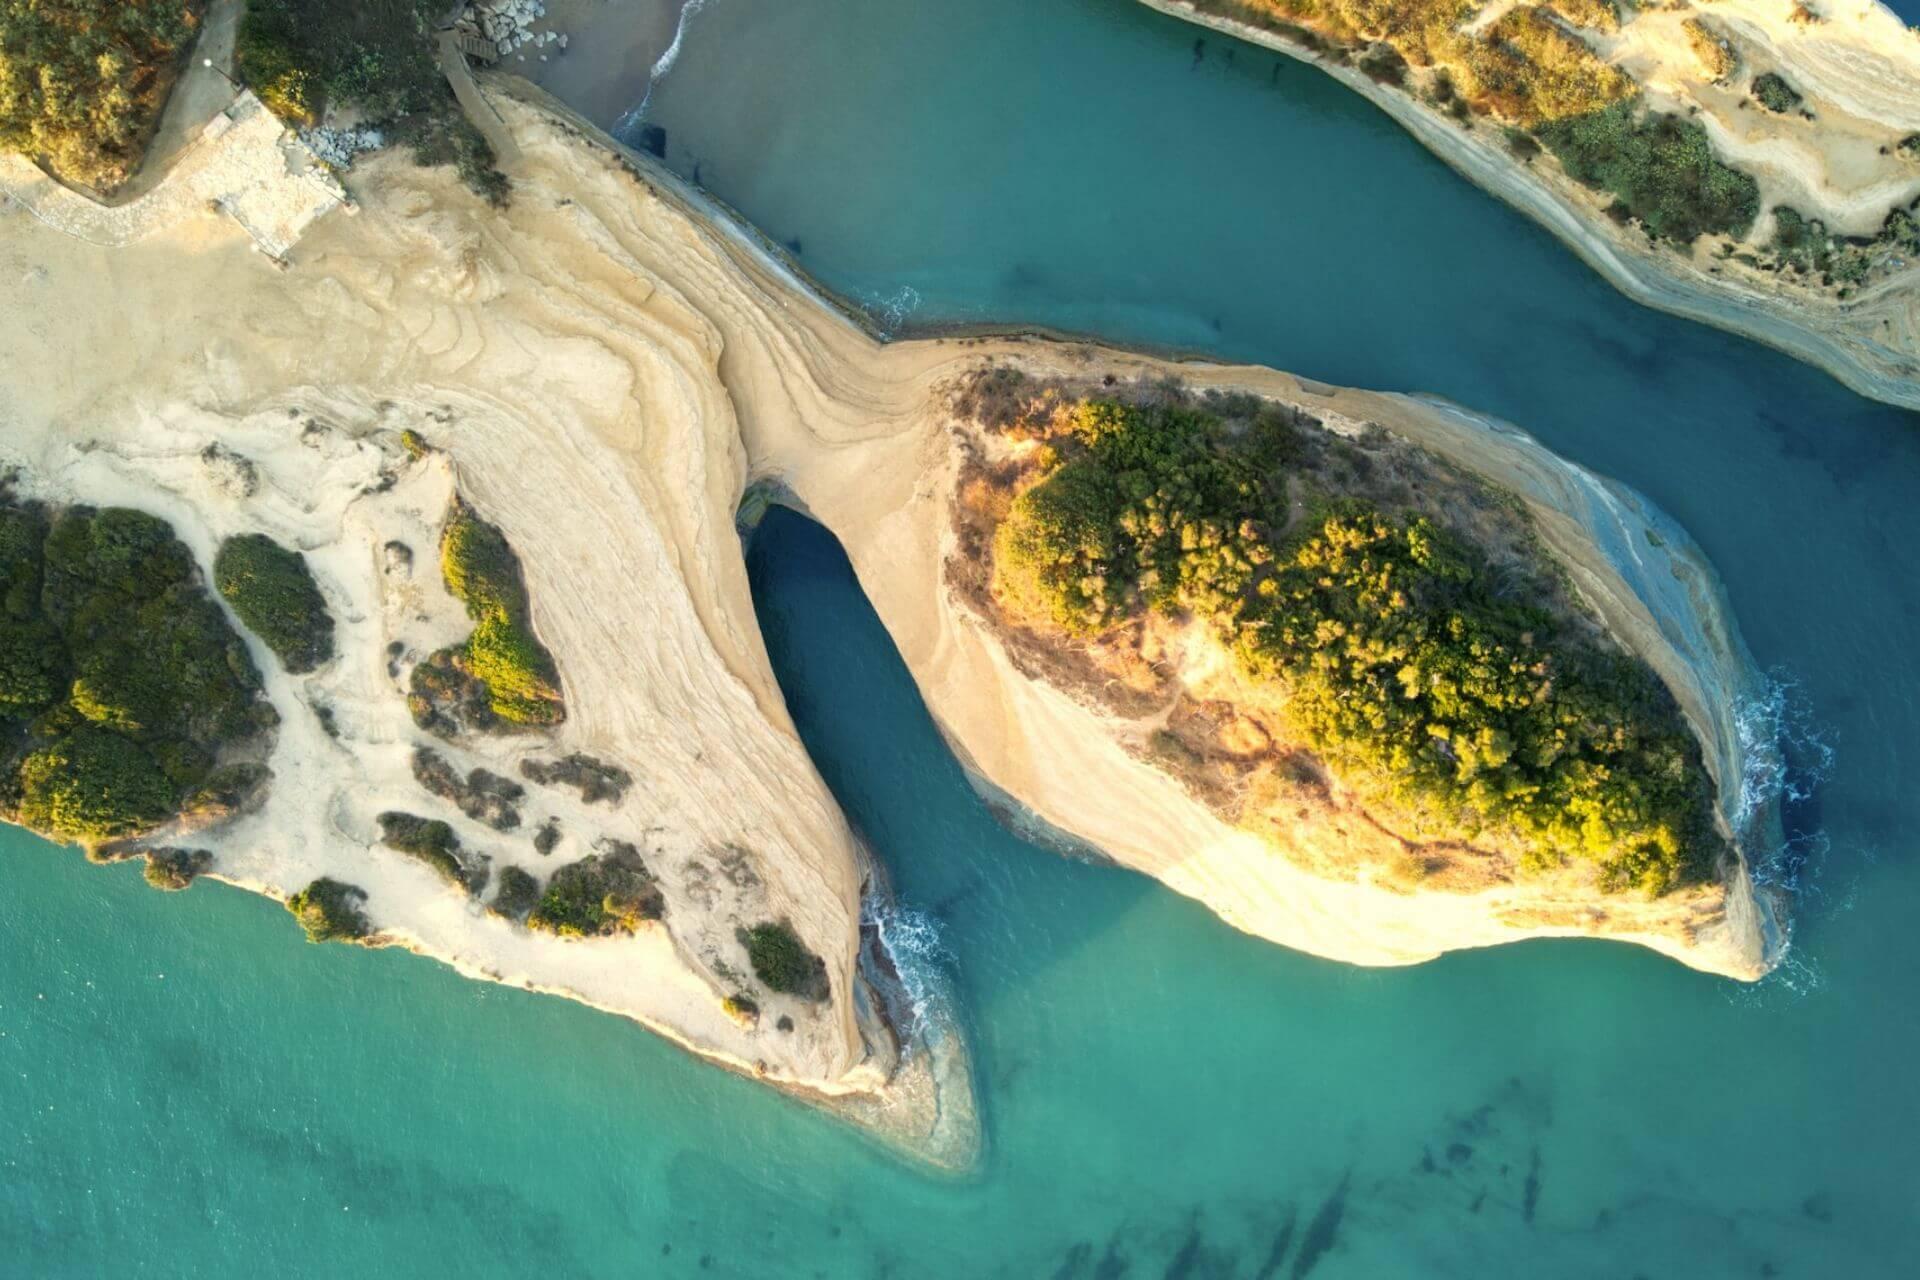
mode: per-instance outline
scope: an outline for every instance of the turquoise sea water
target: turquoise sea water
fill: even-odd
[[[1560,450],[1643,489],[1686,524],[1717,562],[1758,661],[1796,683],[1788,702],[1832,750],[1832,765],[1789,814],[1809,876],[1789,971],[1752,990],[1606,943],[1531,943],[1393,971],[1348,969],[1249,940],[1140,877],[1063,860],[1008,837],[972,797],[829,535],[793,515],[770,515],[751,548],[752,576],[777,671],[819,767],[931,929],[975,1046],[990,1146],[980,1173],[959,1183],[921,1176],[826,1118],[689,1059],[623,1022],[557,1001],[472,983],[413,957],[304,946],[278,906],[214,885],[171,898],[6,829],[0,845],[0,1277],[454,1275],[834,1277],[1905,1277],[1920,1250],[1920,1119],[1911,1080],[1920,1052],[1920,848],[1920,417],[1873,406],[1790,359],[1630,306],[1544,235],[1454,177],[1374,112],[1308,69],[1207,39],[1119,0],[979,0],[963,9],[843,0],[774,6],[707,0],[650,109],[675,163],[742,209],[837,290],[914,305],[912,319],[1040,322],[1254,358],[1333,382],[1437,391],[1521,422]]]

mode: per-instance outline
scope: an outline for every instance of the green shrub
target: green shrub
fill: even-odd
[[[502,869],[494,899],[488,908],[493,914],[515,921],[524,920],[541,900],[541,885],[537,878],[521,868],[510,865]]]
[[[302,555],[259,533],[228,538],[220,547],[214,563],[214,584],[242,621],[272,649],[290,673],[308,673],[331,658],[334,651],[334,621]]]
[[[143,877],[150,886],[164,892],[179,892],[189,888],[197,877],[205,872],[212,864],[212,854],[206,850],[178,848],[158,848],[146,850]]]
[[[607,854],[589,856],[556,871],[527,921],[529,928],[567,938],[587,938],[635,934],[644,923],[663,918],[666,900],[630,845],[616,842]]]
[[[762,923],[744,931],[741,938],[754,973],[771,991],[822,1000],[826,994],[825,964],[821,959],[808,950],[790,924],[785,921]]]
[[[1612,193],[1652,235],[1686,245],[1702,234],[1727,233],[1737,238],[1746,235],[1758,213],[1758,186],[1753,178],[1716,160],[1703,126],[1671,114],[1641,113],[1634,103],[1622,102],[1596,113],[1543,125],[1537,132],[1572,177],[1585,185]]]
[[[391,849],[406,854],[436,870],[449,883],[462,888],[468,887],[467,871],[459,856],[461,846],[458,837],[446,822],[390,810],[378,816],[383,843]]]
[[[359,888],[322,876],[290,898],[286,905],[304,930],[309,941],[315,943],[334,941],[350,942],[363,939],[371,935],[371,925],[361,907],[367,896]]]
[[[566,718],[554,661],[532,631],[529,603],[517,559],[500,530],[476,516],[464,503],[456,503],[442,536],[441,557],[443,576],[449,591],[462,602],[477,626],[458,654],[460,666],[487,686],[492,712],[505,722],[523,726],[553,725]]]
[[[15,725],[12,737],[0,736],[0,793],[19,821],[55,838],[95,844],[149,830],[194,803],[222,750],[274,723],[245,648],[198,582],[192,558],[164,521],[133,510],[72,508],[53,515],[0,497],[0,725]]]
[[[1798,111],[1803,101],[1802,96],[1790,86],[1778,73],[1768,72],[1754,77],[1751,88],[1754,98],[1770,111],[1783,114]]]

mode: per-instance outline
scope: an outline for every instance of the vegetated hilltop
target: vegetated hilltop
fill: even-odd
[[[1334,875],[1471,891],[1499,880],[1590,868],[1599,888],[1661,894],[1713,878],[1732,853],[1714,822],[1714,787],[1692,730],[1653,670],[1618,644],[1578,601],[1518,500],[1382,430],[1347,439],[1299,412],[1249,396],[1191,395],[1175,384],[1110,388],[1037,381],[1000,367],[966,381],[955,402],[961,415],[1013,446],[999,464],[975,463],[958,511],[969,545],[991,547],[989,571],[971,582],[973,598],[1059,681],[1134,717],[1165,713],[1139,749],[1228,820],[1293,848],[1296,819],[1347,808],[1362,836],[1347,843],[1353,864],[1315,867]]]
[[[205,0],[0,0],[0,148],[45,160],[62,175],[105,190],[130,177],[155,126],[184,54],[196,35]]]

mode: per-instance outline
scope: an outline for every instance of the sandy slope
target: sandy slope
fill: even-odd
[[[1751,171],[1760,185],[1762,212],[1749,238],[1758,244],[1772,235],[1771,207],[1786,204],[1842,233],[1877,231],[1891,206],[1920,196],[1920,160],[1901,156],[1894,144],[1920,128],[1920,37],[1884,7],[1861,0],[1815,4],[1829,19],[1806,27],[1791,21],[1792,0],[1712,0],[1695,8],[1632,8],[1618,35],[1584,32],[1582,36],[1644,86],[1650,105],[1698,118],[1723,158]],[[1920,409],[1920,263],[1904,260],[1845,300],[1718,257],[1703,238],[1690,255],[1651,245],[1638,229],[1618,226],[1602,212],[1611,199],[1570,181],[1548,157],[1525,165],[1514,158],[1500,128],[1482,121],[1469,128],[1406,92],[1375,82],[1353,66],[1323,59],[1277,33],[1196,9],[1190,0],[1140,0],[1156,10],[1310,62],[1380,107],[1462,175],[1541,223],[1623,292],[1646,305],[1741,334],[1818,365],[1859,393],[1899,406]],[[1711,82],[1692,53],[1679,24],[1698,16],[1726,31],[1741,56],[1741,68],[1726,86]],[[1752,74],[1778,70],[1803,94],[1816,119],[1777,116],[1746,101]]]
[[[117,251],[64,238],[17,211],[0,215],[0,463],[25,464],[33,490],[56,500],[138,504],[172,520],[204,566],[220,536],[260,528],[307,550],[342,626],[340,658],[298,681],[257,653],[282,718],[266,809],[193,840],[216,849],[218,876],[279,896],[324,872],[367,889],[369,915],[393,938],[475,974],[560,993],[630,1016],[715,1059],[819,1096],[950,1165],[968,1161],[978,1144],[963,1047],[936,1032],[903,1073],[856,965],[864,858],[794,735],[755,626],[733,515],[745,485],[777,481],[837,530],[935,712],[984,783],[1267,938],[1359,962],[1406,962],[1456,947],[1545,934],[1602,932],[1647,943],[1701,967],[1751,977],[1765,960],[1759,920],[1712,899],[1530,920],[1526,902],[1365,893],[1293,872],[1123,753],[1095,714],[1013,674],[992,639],[947,596],[941,573],[955,447],[937,389],[986,357],[1057,366],[1148,367],[1144,358],[1034,341],[874,343],[733,223],[696,213],[668,178],[643,179],[524,82],[489,82],[522,153],[511,212],[489,213],[442,174],[385,158],[353,179],[362,212],[324,221],[277,274],[211,213]],[[408,664],[466,629],[433,564],[434,529],[456,487],[502,528],[522,556],[539,631],[559,662],[572,717],[554,739],[463,740],[448,756],[509,774],[524,753],[585,750],[629,768],[637,783],[620,809],[594,808],[537,788],[522,831],[505,836],[468,823],[415,788],[406,761],[419,740],[401,699]],[[1582,527],[1599,491],[1528,444],[1529,479],[1486,428],[1407,399],[1340,393],[1331,406],[1433,438],[1570,510],[1560,540],[1586,565],[1582,585],[1676,683],[1725,775],[1743,769],[1726,716],[1747,675],[1704,569],[1690,599],[1636,596]],[[449,818],[470,847],[544,875],[603,835],[639,842],[668,897],[667,927],[624,942],[572,944],[522,933],[375,843],[374,815],[392,807]],[[758,1028],[740,1028],[719,1007],[744,965],[734,927],[784,915],[828,961],[835,998],[823,1008],[770,997]],[[1192,368],[1187,376],[1298,399],[1323,394],[1269,371]],[[567,841],[549,860],[534,854],[527,832],[548,815],[561,817]],[[215,441],[255,467],[252,489],[201,452]],[[397,443],[408,427],[445,450],[416,462]],[[331,706],[340,738],[321,729],[316,703]],[[413,550],[411,570],[382,548],[396,540]]]

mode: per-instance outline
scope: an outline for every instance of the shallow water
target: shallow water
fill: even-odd
[[[1789,814],[1813,860],[1789,971],[1749,990],[1607,943],[1532,943],[1391,971],[1343,968],[1250,940],[1140,877],[1065,861],[1008,837],[972,797],[829,536],[777,511],[756,536],[750,567],[777,671],[822,773],[892,867],[904,898],[936,922],[977,1056],[990,1144],[983,1170],[960,1184],[921,1177],[828,1119],[689,1059],[625,1023],[557,1001],[472,983],[412,957],[307,947],[279,907],[215,885],[172,898],[6,830],[0,847],[0,1276],[199,1275],[916,1276],[1300,1276],[1905,1276],[1920,1245],[1920,1127],[1910,1080],[1920,1049],[1916,749],[1920,737],[1920,418],[1871,405],[1788,358],[1630,306],[1543,234],[1452,176],[1377,113],[1306,68],[1207,39],[1119,0],[984,0],[959,8],[838,0],[776,6],[709,0],[648,114],[669,130],[668,156],[783,240],[831,287],[881,300],[918,293],[914,318],[1039,322],[1209,349],[1355,385],[1437,391],[1521,422],[1556,447],[1647,492],[1687,525],[1718,563],[1757,660],[1798,682],[1791,700],[1836,753],[1825,782]]]

